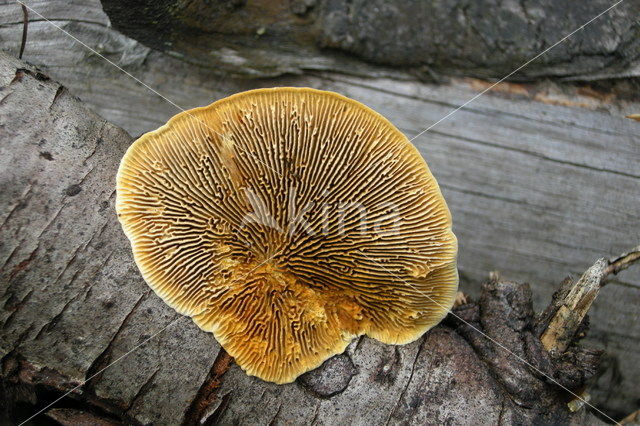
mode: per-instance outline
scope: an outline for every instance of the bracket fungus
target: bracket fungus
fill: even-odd
[[[451,216],[437,184],[420,154],[407,138],[384,117],[358,102],[335,93],[306,88],[272,88],[247,91],[176,115],[167,124],[135,140],[121,161],[117,179],[117,214],[132,247],[135,260],[147,284],[173,309],[192,318],[199,327],[211,333],[247,373],[275,383],[287,383],[336,354],[343,352],[352,339],[363,334],[392,345],[412,342],[445,317],[455,298],[458,281],[456,264],[457,242],[451,228]]]

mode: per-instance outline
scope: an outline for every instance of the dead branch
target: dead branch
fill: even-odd
[[[640,246],[607,261],[603,258],[597,260],[594,265],[587,270],[574,285],[570,280],[566,280],[555,295],[551,308],[553,314],[546,312],[546,326],[540,337],[545,349],[553,354],[563,354],[574,339],[576,332],[583,321],[603,285],[607,276],[618,273],[627,268],[640,259]]]

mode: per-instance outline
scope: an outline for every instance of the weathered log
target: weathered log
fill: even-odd
[[[149,291],[137,272],[126,240],[113,213],[113,184],[119,159],[131,141],[131,136],[94,114],[60,85],[35,69],[3,54],[0,58],[0,141],[0,189],[0,252],[2,292],[1,333],[3,419],[21,422],[44,407],[46,416],[62,423],[89,419],[96,423],[188,423],[214,422],[335,424],[432,423],[472,424],[479,418],[490,422],[568,424],[598,423],[586,409],[571,414],[566,404],[573,396],[562,386],[579,392],[593,375],[599,359],[598,353],[581,347],[570,361],[555,362],[535,335],[531,291],[528,285],[494,281],[484,284],[479,302],[460,305],[451,318],[412,344],[393,347],[362,337],[344,352],[291,384],[278,386],[244,374],[209,336],[184,317],[180,317]],[[70,390],[68,397],[48,406]]]
[[[557,276],[569,273],[579,276],[589,265],[589,259],[623,251],[637,242],[640,172],[637,123],[620,117],[640,110],[640,106],[625,95],[582,88],[560,87],[545,85],[500,85],[413,142],[424,154],[441,184],[454,217],[454,226],[461,245],[460,266],[463,290],[477,295],[477,285],[491,269],[500,269],[508,278],[532,281],[535,306],[542,307],[556,287]],[[269,85],[303,85],[338,91],[363,102],[386,115],[408,135],[413,136],[489,85],[477,80],[454,80],[451,85],[435,86],[413,81],[355,78],[337,74],[317,73],[265,81],[242,81],[224,77],[154,51],[112,30],[97,0],[75,1],[72,7],[64,0],[28,1],[45,16],[184,108],[204,105],[234,92]],[[135,135],[157,128],[178,110],[32,12],[24,58],[43,67],[100,114]],[[640,378],[639,323],[637,319],[640,271],[636,268],[613,280],[592,309],[591,343],[607,349],[606,372],[599,377],[592,393],[593,399],[621,417],[637,405]],[[9,2],[0,5],[0,47],[17,55],[21,44],[23,15],[19,5]],[[629,91],[628,83],[622,80],[615,85]]]
[[[179,56],[191,62],[237,75],[254,76],[271,76],[306,70],[329,70],[364,75],[410,72],[421,73],[427,78],[436,78],[435,73],[497,78],[504,76],[611,7],[613,2],[606,0],[594,0],[577,5],[566,1],[542,0],[500,2],[493,0],[469,1],[465,0],[425,1],[358,0],[347,2],[337,0],[221,1],[150,0],[133,2],[126,0],[102,0],[105,9],[116,29],[148,46]],[[627,1],[616,6],[600,19],[589,22],[589,31],[579,31],[567,42],[559,45],[541,59],[510,77],[519,80],[553,76],[576,79],[591,79],[638,75],[640,60],[640,33],[634,21],[640,9],[638,1]],[[371,66],[366,63],[395,67],[398,71]]]

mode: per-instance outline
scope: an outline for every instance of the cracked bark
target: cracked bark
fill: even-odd
[[[100,380],[100,372],[110,365],[112,357],[112,346],[114,342],[120,335],[127,325],[132,315],[141,304],[145,298],[149,296],[150,290],[140,297],[131,310],[124,318],[104,349],[93,361],[86,370],[85,380],[96,380],[87,382],[86,389],[91,391],[94,385],[94,384]],[[137,394],[129,405],[132,405],[138,394]],[[149,380],[148,381],[139,389],[142,389],[147,384]],[[158,372],[156,371],[150,378]]]
[[[245,2],[212,3],[207,1],[151,0],[132,3],[126,0],[100,0],[116,29],[150,47],[163,51],[178,52],[184,60],[232,74],[253,77],[271,76],[305,70],[328,70],[357,74],[377,74],[410,73],[426,68],[429,74],[462,75],[489,78],[506,75],[565,36],[568,31],[579,27],[612,5],[608,0],[594,0],[577,8],[573,4],[548,0],[530,0],[526,6],[523,2],[497,2],[493,0],[448,0],[435,2],[374,0],[345,2],[337,0],[317,0],[309,3],[302,14],[287,1],[271,2],[260,8]],[[589,23],[589,32],[576,33],[569,42],[557,46],[548,55],[511,76],[511,80],[529,80],[544,77],[557,77],[586,80],[639,74],[638,30],[634,22],[640,8],[637,2],[624,2],[601,19]]]
[[[30,85],[15,93],[4,88],[1,123],[12,123],[0,135],[22,149],[23,175],[15,173],[13,156],[2,165],[2,195],[9,194],[10,203],[1,202],[0,217],[6,218],[0,255],[10,269],[35,252],[31,262],[7,281],[2,271],[3,302],[27,300],[22,309],[3,311],[2,350],[17,348],[5,361],[20,353],[30,361],[22,370],[46,368],[64,373],[46,395],[35,391],[38,403],[45,403],[67,388],[64,381],[82,382],[90,365],[111,343],[114,353],[122,354],[173,317],[154,296],[145,300],[116,338],[110,339],[145,291],[113,215],[113,176],[116,163],[131,139],[126,134],[83,108],[71,95],[37,71],[19,63],[3,69],[2,82]],[[630,194],[636,185],[635,128],[619,124],[611,115],[553,109],[493,98],[459,112],[461,122],[417,141],[440,180],[456,190],[446,195],[462,226],[459,236],[467,254],[461,261],[468,288],[478,285],[480,275],[500,260],[508,275],[528,276],[540,287],[550,290],[554,276],[581,270],[590,256],[599,256],[636,229],[625,225],[638,204],[606,194]],[[327,424],[346,420],[376,423],[388,417],[394,423],[458,419],[458,423],[471,423],[474,415],[510,421],[514,412],[507,394],[482,358],[451,324],[445,324],[412,346],[399,348],[401,361],[393,381],[375,382],[386,359],[395,359],[395,351],[362,337],[345,356],[355,368],[345,385],[332,381],[330,391],[301,382],[280,388],[248,378],[232,364],[216,393],[208,421],[232,422],[247,414],[257,423],[267,423],[281,407],[278,422],[293,419]],[[217,345],[185,319],[164,334],[110,369],[72,398],[84,407],[110,403],[105,411],[130,422],[181,422],[219,355]],[[75,86],[73,91],[136,134],[154,128],[176,111],[149,100],[131,81],[119,80],[85,55],[63,64],[57,57],[73,50],[60,35],[34,24],[29,36],[52,43],[52,57],[27,45],[28,60],[53,65],[51,70]],[[104,54],[146,81],[155,81],[161,93],[173,94],[172,99],[182,105],[206,104],[225,94],[247,88],[245,83],[221,79],[148,50],[112,31],[101,21],[81,20],[90,25],[70,27],[73,33],[110,47]],[[373,105],[412,135],[472,96],[473,92],[382,80],[376,82],[317,73],[267,84],[302,84],[340,91]],[[603,196],[601,204],[589,209],[586,196],[573,200],[580,209],[557,209],[576,184]],[[52,336],[32,337],[75,293],[88,295],[81,303],[71,303]],[[479,385],[460,389],[443,371],[453,374],[476,368]],[[466,416],[456,398],[480,395],[489,408],[506,405],[500,413],[471,406]],[[535,169],[546,198],[531,188],[525,169]],[[447,365],[447,347],[441,341],[449,342],[466,361]],[[12,49],[11,24],[0,27],[2,47]],[[530,217],[541,212],[551,228],[544,243],[542,225]],[[613,350],[628,340],[629,333],[608,337]],[[335,379],[336,372],[328,364],[315,373],[323,378]],[[634,299],[621,293],[619,280],[611,288],[613,299]],[[85,242],[73,264],[69,264],[76,242]],[[564,187],[555,183],[568,173],[575,184]],[[633,352],[620,354],[620,361],[633,366]],[[43,100],[24,97],[26,89],[40,92]],[[513,251],[523,239],[532,243],[522,253]],[[33,209],[33,230],[27,225],[25,209]],[[474,179],[488,186],[472,193]],[[73,186],[74,197],[56,198]],[[139,54],[133,62],[126,62],[129,50]],[[559,367],[569,378],[574,374],[566,365]],[[536,151],[530,155],[516,150],[523,146]],[[549,247],[564,247],[546,258]],[[5,18],[13,5],[0,6]],[[508,221],[509,233],[495,224]],[[64,5],[56,14],[67,21]],[[517,229],[539,229],[535,236]],[[71,348],[54,341],[53,337],[68,341]],[[155,418],[148,413],[169,406]],[[473,138],[493,143],[471,145]],[[512,132],[495,132],[495,128],[516,129]],[[623,276],[629,289],[636,282]],[[97,168],[81,182],[91,165]],[[505,200],[518,204],[514,207],[499,203]],[[22,105],[33,105],[27,116]],[[179,357],[186,346],[189,357]],[[40,390],[39,382],[26,387]],[[579,388],[584,377],[571,384]],[[44,203],[51,211],[37,210]],[[9,217],[6,207],[16,207]],[[525,215],[519,210],[535,207]],[[480,216],[474,219],[469,206]],[[591,173],[602,169],[613,173]],[[52,354],[44,360],[39,353]]]
[[[233,360],[224,350],[221,350],[215,360],[207,377],[194,397],[186,413],[184,421],[184,425],[197,425],[209,419],[207,417],[216,416],[215,412],[211,413],[207,416],[207,412],[216,399],[222,400],[222,398],[218,398],[217,391],[220,385],[224,375],[230,367]]]
[[[150,377],[146,380],[133,397],[129,403],[126,410],[127,411],[131,410],[138,400],[140,398],[146,394],[150,390],[153,383],[156,377],[160,370],[160,368],[157,368]]]
[[[11,309],[0,311],[3,397],[15,403],[11,412],[3,414],[19,421],[84,380],[106,363],[105,350],[115,360],[177,317],[154,295],[142,297],[148,290],[136,271],[127,244],[113,213],[113,183],[118,161],[132,139],[126,133],[87,110],[77,99],[38,71],[5,56],[0,56],[2,91],[11,94],[0,108],[1,158],[12,167],[2,167],[2,199],[0,215],[8,219],[0,231],[0,262],[7,261],[0,275],[5,293],[0,301]],[[135,423],[186,423],[190,407],[202,395],[206,422],[309,422],[323,424],[342,422],[379,424],[388,418],[391,424],[442,422],[468,424],[479,418],[506,422],[529,421],[568,423],[596,422],[584,409],[572,414],[566,409],[567,393],[499,354],[500,350],[483,343],[474,331],[450,318],[415,343],[400,347],[385,346],[364,337],[353,343],[342,358],[333,359],[305,378],[286,386],[275,386],[247,376],[233,363],[217,378],[217,359],[223,359],[217,343],[186,319],[181,319],[161,335],[140,348],[69,396],[74,409],[105,419]],[[545,371],[551,371],[578,391],[588,384],[597,356],[580,364],[569,359],[549,362],[528,328],[533,320],[525,285],[493,282],[485,285],[484,298],[456,309],[457,316],[474,310],[473,324]],[[512,312],[517,312],[513,323],[526,325],[495,334]],[[533,394],[513,386],[513,374],[541,392]],[[26,206],[6,216],[21,194],[31,194]],[[35,333],[56,318],[58,324],[47,333]],[[32,259],[11,277],[11,272],[34,252]],[[81,187],[72,197],[64,192],[73,184]],[[54,419],[66,407],[56,407],[48,411]],[[506,296],[515,294],[521,302],[513,307]],[[52,98],[60,91],[55,108],[49,109]],[[527,401],[526,408],[512,401]],[[573,353],[576,360],[587,353]],[[498,307],[507,314],[496,316]]]

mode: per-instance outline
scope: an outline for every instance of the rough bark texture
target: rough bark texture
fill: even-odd
[[[127,0],[101,0],[115,28],[151,47],[180,56],[190,61],[239,75],[270,76],[312,69],[334,70],[370,75],[374,68],[354,60],[346,60],[344,52],[369,63],[391,67],[414,68],[415,72],[453,74],[495,78],[509,73],[612,5],[613,1],[601,0],[577,3],[569,0],[441,0],[435,1],[407,0],[301,0],[255,1],[233,0],[222,1],[150,0],[134,2]],[[552,51],[543,58],[515,75],[513,79],[530,79],[545,76],[586,79],[635,75],[640,71],[640,31],[635,21],[640,9],[640,1],[628,0]]]
[[[640,177],[640,154],[637,123],[621,116],[640,111],[640,105],[615,96],[586,88],[566,93],[549,90],[549,85],[500,85],[414,141],[438,178],[453,214],[455,230],[460,242],[460,267],[463,289],[475,295],[488,270],[499,269],[507,278],[531,281],[535,304],[541,309],[557,286],[557,278],[569,273],[579,276],[599,256],[621,252],[638,243],[640,199],[636,196]],[[97,1],[77,0],[70,7],[67,1],[50,0],[28,4],[173,101],[186,108],[206,104],[237,91],[263,86],[302,85],[342,92],[380,111],[411,137],[488,86],[477,80],[457,81],[445,86],[435,86],[413,81],[356,78],[327,72],[269,80],[243,81],[221,76],[151,50],[113,30]],[[40,65],[68,86],[70,92],[83,98],[95,111],[135,135],[156,128],[178,110],[32,13],[24,59]],[[592,390],[592,399],[617,419],[638,408],[640,372],[638,307],[640,303],[640,273],[636,268],[615,279],[600,294],[591,311],[590,342],[606,350],[605,371]],[[22,31],[22,11],[12,2],[0,6],[0,48],[18,53]],[[146,296],[116,337],[123,345],[136,343],[141,329],[129,330],[148,307],[168,318],[142,334],[151,335],[169,321],[170,312],[152,296]],[[138,296],[113,317],[118,325],[146,290],[134,269],[123,272],[121,288]],[[210,373],[217,354],[208,344],[194,350],[194,356],[207,360],[194,384],[197,389]],[[153,387],[161,372],[152,380],[135,360],[129,362],[135,386]],[[54,152],[48,149],[42,151],[42,164],[53,164]],[[19,263],[27,260],[34,247],[28,247],[14,259]],[[113,349],[105,352],[102,363],[125,352]],[[104,374],[104,386],[116,386],[117,381]],[[71,171],[61,173],[68,187]],[[348,361],[342,360],[339,367],[349,369]],[[100,252],[92,262],[105,259]],[[69,245],[77,242],[70,233]],[[151,363],[151,374],[159,366]],[[333,392],[330,386],[319,393]],[[122,393],[134,399],[135,393]],[[125,244],[118,251],[129,250]]]
[[[362,337],[345,352],[292,384],[278,386],[245,375],[210,337],[187,319],[176,314],[149,291],[137,274],[126,240],[113,214],[114,176],[120,156],[132,139],[123,131],[95,115],[57,83],[23,63],[2,54],[0,60],[2,192],[1,206],[0,259],[3,263],[0,279],[3,283],[0,344],[5,421],[20,421],[82,381],[88,381],[45,415],[64,424],[81,421],[106,424],[123,421],[130,423],[198,423],[204,420],[224,423],[267,424],[307,423],[326,424],[439,423],[470,424],[480,418],[490,422],[572,424],[598,421],[584,409],[572,415],[565,404],[570,396],[472,329],[470,323],[539,369],[574,389],[583,387],[597,365],[597,355],[589,363],[572,367],[583,375],[567,383],[565,366],[555,367],[533,333],[533,310],[529,285],[495,282],[485,283],[479,303],[460,306],[459,318],[437,327],[413,344],[393,347]]]

